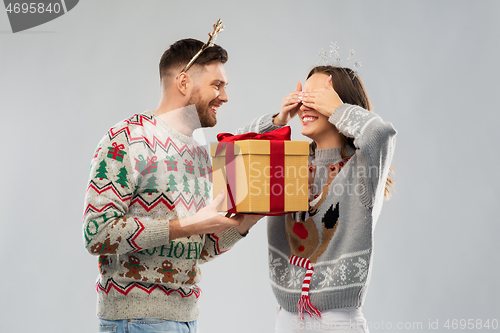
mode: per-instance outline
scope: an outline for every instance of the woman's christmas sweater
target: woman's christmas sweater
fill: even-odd
[[[229,250],[242,237],[234,227],[219,234],[194,235],[169,241],[169,220],[183,218],[194,214],[211,200],[212,174],[210,158],[205,148],[199,145],[193,138],[177,132],[151,110],[127,119],[110,129],[100,142],[91,163],[90,177],[85,200],[83,232],[85,245],[89,253],[98,257],[99,276],[96,285],[98,296],[97,316],[109,320],[140,318],[154,318],[178,321],[195,321],[199,315],[198,301],[201,291],[197,285],[201,278],[198,264],[208,261]]]
[[[334,111],[329,120],[342,134],[353,139],[355,150],[347,152],[353,156],[348,160],[343,160],[339,148],[316,150],[315,155],[310,157],[310,206],[308,212],[301,212],[268,218],[269,276],[273,291],[280,306],[290,312],[306,311],[315,314],[315,309],[320,311],[341,308],[362,307],[371,274],[373,243],[373,231],[383,203],[385,186],[394,149],[396,131],[390,123],[385,122],[376,114],[354,105],[343,104]],[[254,131],[253,126],[248,126],[239,130],[239,133]],[[308,308],[303,302],[304,294],[313,306]]]

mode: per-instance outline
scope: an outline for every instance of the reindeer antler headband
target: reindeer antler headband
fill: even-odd
[[[224,26],[222,26],[222,22],[220,18],[219,18],[217,22],[213,25],[213,32],[209,33],[208,32],[209,37],[208,41],[202,47],[188,63],[183,69],[181,72],[182,73],[187,71],[201,54],[204,50],[208,48],[213,46],[217,38],[218,34],[224,30]]]

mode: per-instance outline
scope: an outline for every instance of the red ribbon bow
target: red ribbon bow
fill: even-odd
[[[228,142],[232,142],[240,140],[248,140],[252,139],[257,140],[285,140],[289,141],[291,138],[291,130],[289,126],[287,126],[265,133],[259,134],[251,132],[244,134],[238,135],[234,135],[230,133],[221,133],[217,135],[217,138],[220,143]],[[225,145],[219,144],[216,151],[217,156],[225,146]]]
[[[117,143],[115,142],[113,142],[112,145],[115,149],[116,151],[116,149],[119,150],[123,150],[125,148],[123,144],[117,145]]]

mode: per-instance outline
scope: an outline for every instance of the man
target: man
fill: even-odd
[[[101,327],[116,326],[118,333],[122,330],[146,332],[145,327],[155,327],[156,331],[197,332],[198,300],[201,292],[196,284],[201,279],[198,264],[214,258],[228,250],[242,238],[259,217],[242,216],[224,217],[217,213],[217,206],[225,199],[222,192],[209,204],[212,177],[209,156],[204,147],[198,146],[191,134],[196,128],[214,126],[217,121],[217,110],[229,100],[225,89],[227,82],[224,64],[227,60],[227,52],[217,44],[206,48],[189,68],[184,68],[203,46],[202,41],[186,39],[175,42],[163,55],[159,64],[162,94],[158,109],[133,116],[112,127],[101,141],[93,158],[86,198],[83,230],[85,245],[89,253],[98,256],[99,274],[97,284],[98,298],[97,313]]]

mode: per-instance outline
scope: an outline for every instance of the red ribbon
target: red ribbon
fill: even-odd
[[[152,170],[157,168],[157,158],[155,155],[153,158],[147,157],[147,165],[146,169],[148,173],[154,172]]]
[[[271,166],[270,191],[271,196],[270,203],[270,213],[277,213],[284,212],[285,184],[284,165],[285,167],[285,152],[284,143],[283,139],[278,141],[270,141],[270,168]],[[277,167],[281,165],[281,173],[277,175]]]
[[[284,184],[285,180],[284,169],[285,156],[284,151],[284,140],[290,140],[291,136],[291,130],[289,126],[261,134],[251,132],[240,135],[233,135],[230,133],[223,133],[216,135],[219,142],[216,150],[215,157],[226,147],[226,153],[225,157],[226,167],[226,178],[228,202],[231,206],[228,205],[228,212],[233,213],[237,213],[233,192],[235,193],[236,175],[234,160],[234,142],[241,140],[270,140],[270,164],[271,170],[274,170],[274,174],[271,174],[270,185],[271,194],[270,203],[270,212],[263,215],[278,215],[284,211]],[[281,166],[282,170],[281,175],[276,175],[277,166]]]
[[[123,144],[117,145],[117,143],[115,142],[113,142],[112,145],[115,149],[115,151],[118,150],[123,150],[125,148]]]
[[[215,155],[218,155],[223,148],[226,146],[221,144],[227,142],[232,142],[240,140],[248,140],[252,139],[257,140],[287,140],[287,141],[291,139],[291,130],[289,126],[287,126],[265,133],[259,134],[251,132],[244,134],[238,135],[234,135],[230,133],[221,133],[217,135],[217,138],[220,143],[217,148]]]

